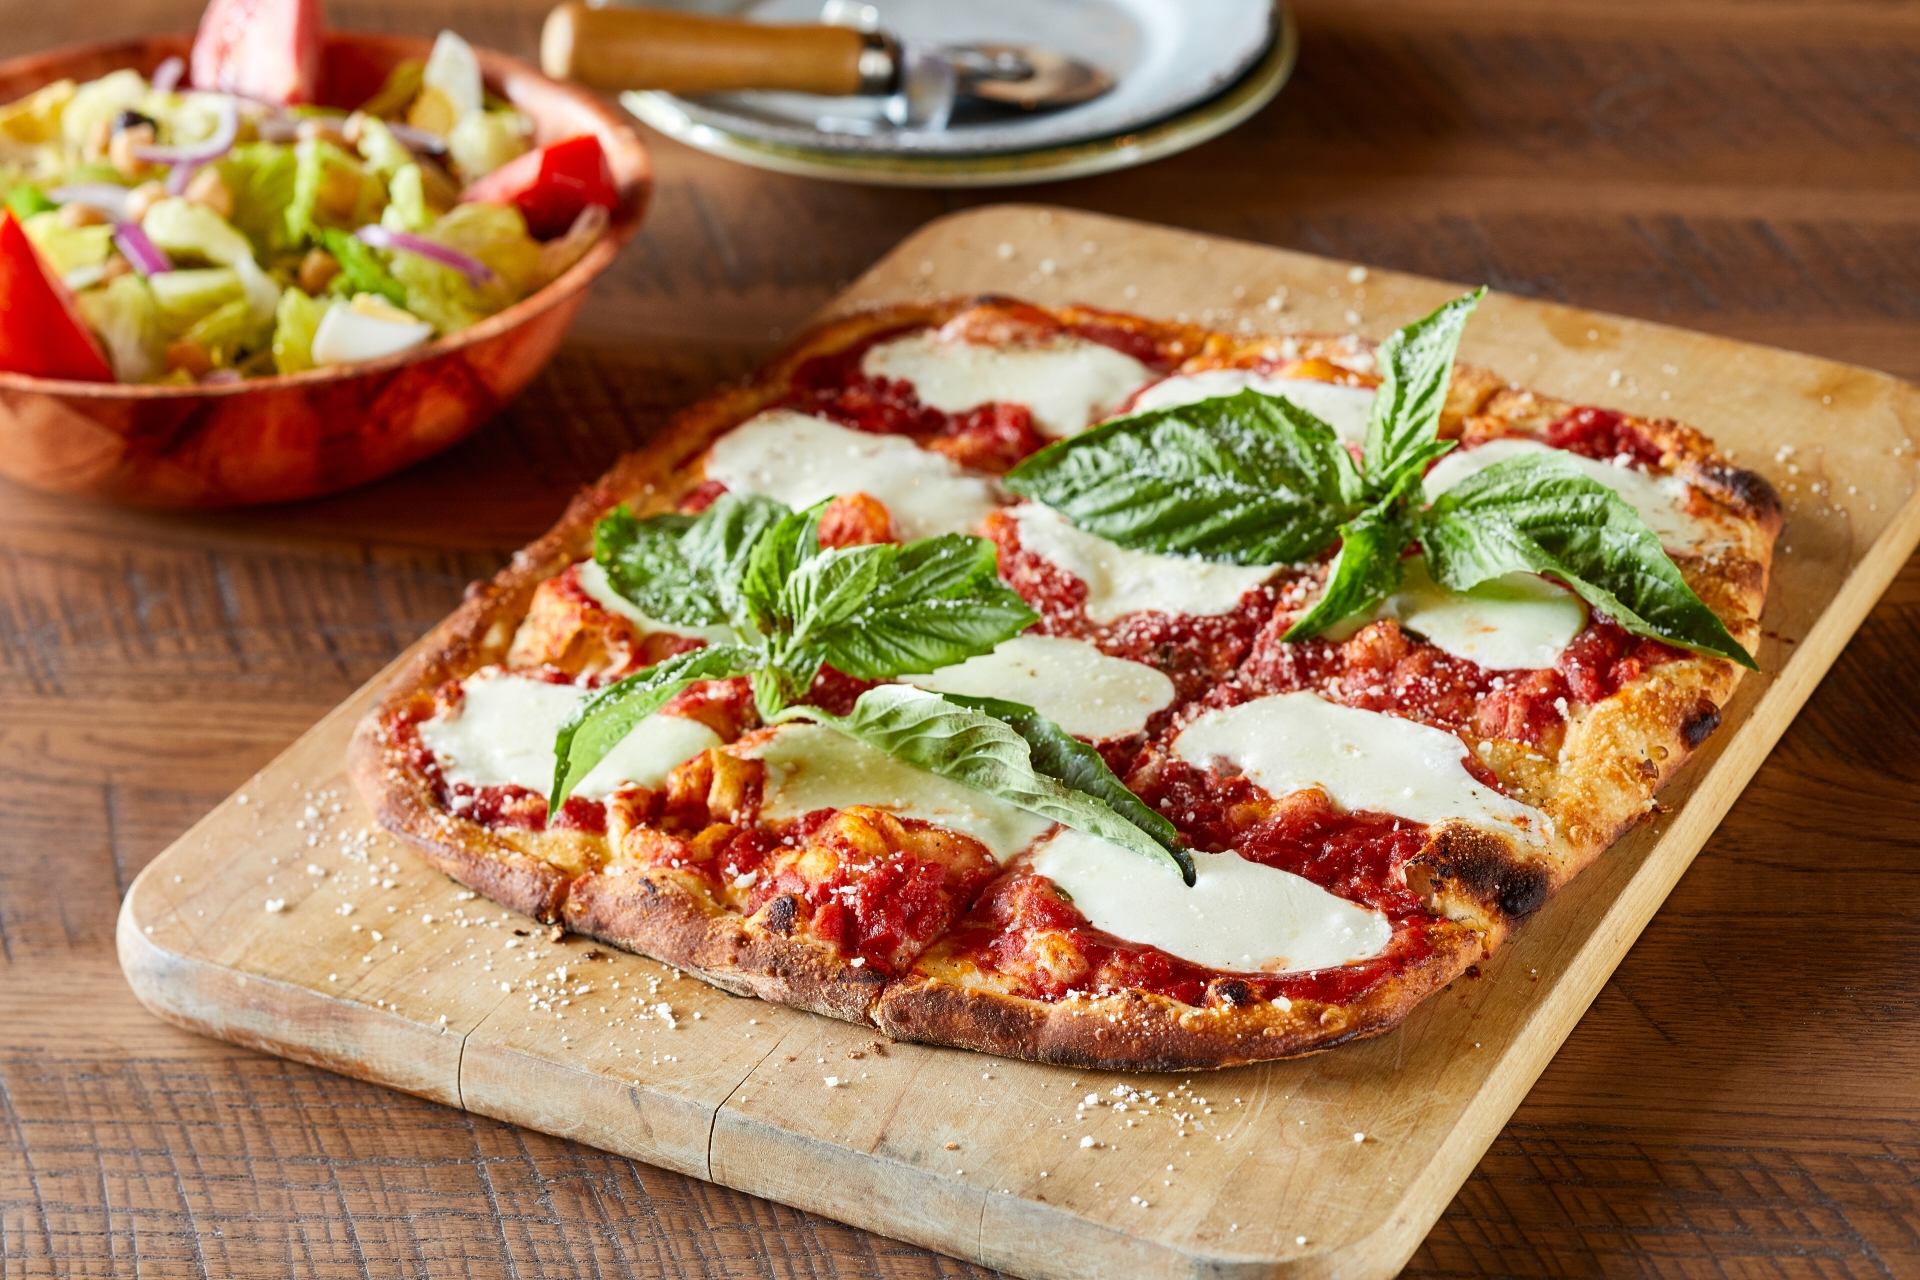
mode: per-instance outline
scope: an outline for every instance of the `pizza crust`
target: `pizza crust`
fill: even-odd
[[[675,965],[727,990],[879,1027],[897,1037],[1070,1065],[1143,1070],[1203,1069],[1314,1052],[1384,1031],[1498,945],[1507,933],[1651,810],[1653,797],[1709,734],[1741,674],[1731,662],[1692,657],[1658,666],[1570,722],[1556,762],[1543,762],[1517,744],[1494,741],[1480,757],[1516,798],[1546,811],[1556,830],[1539,848],[1449,825],[1407,866],[1408,881],[1438,915],[1432,952],[1348,1002],[1191,1006],[1144,990],[1059,1003],[1028,999],[1007,980],[934,944],[909,974],[892,982],[793,927],[794,905],[777,897],[749,917],[716,900],[696,876],[666,868],[615,865],[588,837],[559,832],[499,832],[440,808],[431,779],[412,764],[403,725],[426,713],[439,686],[502,662],[540,584],[590,553],[593,524],[624,501],[640,516],[673,509],[698,482],[693,462],[724,431],[785,398],[802,363],[891,330],[942,324],[981,302],[1019,317],[1037,312],[1027,304],[986,298],[891,306],[840,317],[811,330],[744,387],[723,392],[681,413],[655,443],[628,455],[574,499],[559,522],[488,583],[474,583],[464,604],[423,641],[355,733],[350,772],[381,822],[459,882],[503,906]],[[1685,577],[1750,651],[1757,641],[1772,547],[1781,525],[1781,503],[1763,478],[1727,463],[1697,431],[1665,420],[1631,420],[1666,451],[1661,464],[1686,477],[1745,532],[1738,544],[1677,560]],[[1442,419],[1442,435],[1543,427],[1574,407],[1514,386],[1490,371],[1459,366]],[[1274,360],[1276,339],[1237,339],[1186,326],[1072,308],[1049,314],[1070,323],[1097,323],[1160,345],[1181,373]],[[1289,339],[1289,358],[1323,360],[1364,380],[1371,369],[1371,348],[1353,338]]]

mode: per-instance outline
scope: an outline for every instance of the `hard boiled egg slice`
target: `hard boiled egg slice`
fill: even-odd
[[[434,326],[372,294],[356,294],[350,303],[335,302],[321,319],[312,342],[312,356],[316,365],[360,362],[392,355],[429,340]]]

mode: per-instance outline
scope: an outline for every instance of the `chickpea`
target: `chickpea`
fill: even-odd
[[[123,257],[116,255],[108,258],[102,267],[101,283],[105,283],[124,275],[131,273],[133,269],[130,263]]]
[[[127,176],[138,176],[150,170],[154,166],[134,154],[134,148],[153,145],[157,139],[157,132],[151,123],[135,123],[114,131],[107,148],[107,157],[116,170]]]
[[[141,222],[154,204],[167,196],[166,188],[161,182],[150,181],[141,184],[132,189],[128,196],[126,208],[126,217],[128,221]]]
[[[57,216],[60,225],[67,228],[78,228],[105,224],[110,220],[103,211],[92,205],[76,201],[62,205]]]
[[[319,296],[341,269],[336,260],[328,253],[321,249],[315,248],[310,250],[301,261],[297,275],[297,282],[302,291],[312,296]]]
[[[231,219],[234,208],[234,198],[217,169],[210,165],[199,170],[189,182],[184,193],[185,200],[203,205],[217,214],[223,219]]]
[[[107,119],[99,119],[90,127],[83,145],[83,158],[89,162],[97,162],[105,157],[113,135],[112,122]]]
[[[354,214],[359,203],[362,191],[361,178],[357,173],[343,165],[324,165],[316,196],[316,203],[320,209],[337,218],[346,219]]]
[[[214,368],[214,363],[210,352],[199,341],[183,338],[171,343],[167,349],[167,361],[169,369],[184,369],[196,379],[202,377]]]

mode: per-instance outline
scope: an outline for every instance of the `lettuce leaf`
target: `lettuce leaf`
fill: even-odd
[[[78,268],[100,265],[105,262],[112,248],[112,227],[108,225],[69,227],[61,224],[57,213],[49,211],[35,214],[25,219],[22,225],[28,237],[56,272],[63,277]]]
[[[78,294],[77,303],[82,316],[106,348],[116,379],[122,382],[147,382],[165,373],[167,340],[163,331],[161,313],[147,281],[134,273],[123,274],[101,287]]]
[[[405,309],[432,322],[442,334],[457,332],[507,307],[539,286],[541,278],[541,245],[529,235],[519,210],[502,205],[464,204],[441,217],[420,234],[479,259],[495,272],[498,280],[477,286],[459,272],[414,254],[395,253],[389,270],[405,289]]]
[[[291,287],[282,292],[271,343],[274,368],[283,375],[306,371],[315,367],[311,349],[314,336],[322,319],[333,302],[327,299],[315,299],[296,287]]]
[[[296,248],[299,240],[291,234],[286,215],[294,201],[298,165],[292,148],[281,144],[257,142],[240,145],[217,163],[217,168],[235,203],[231,223],[253,244],[257,258],[263,261]]]

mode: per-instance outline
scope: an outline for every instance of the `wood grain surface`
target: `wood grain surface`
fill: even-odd
[[[462,587],[547,523],[569,491],[703,390],[742,371],[844,283],[929,216],[981,200],[772,179],[656,141],[661,196],[640,239],[600,287],[560,360],[501,420],[450,455],[370,490],[292,509],[194,518],[137,516],[0,489],[0,964],[0,1274],[906,1276],[975,1274],[961,1263],[589,1149],[170,1030],[137,1008],[111,957],[116,898],[151,857],[452,606]],[[1920,373],[1920,11],[1882,4],[1488,1],[1449,5],[1329,0],[1303,6],[1301,71],[1272,109],[1208,148],[1131,173],[1020,193],[1789,346],[1913,377]],[[1920,1271],[1920,1002],[1914,996],[1920,796],[1920,567],[1910,563],[1409,1265],[1416,1274],[1902,1276]],[[494,4],[331,5],[338,24],[424,32],[454,17],[476,40],[530,52],[541,7]],[[8,54],[95,35],[105,6],[8,5],[0,32]],[[114,4],[139,31],[189,25],[194,5]]]

